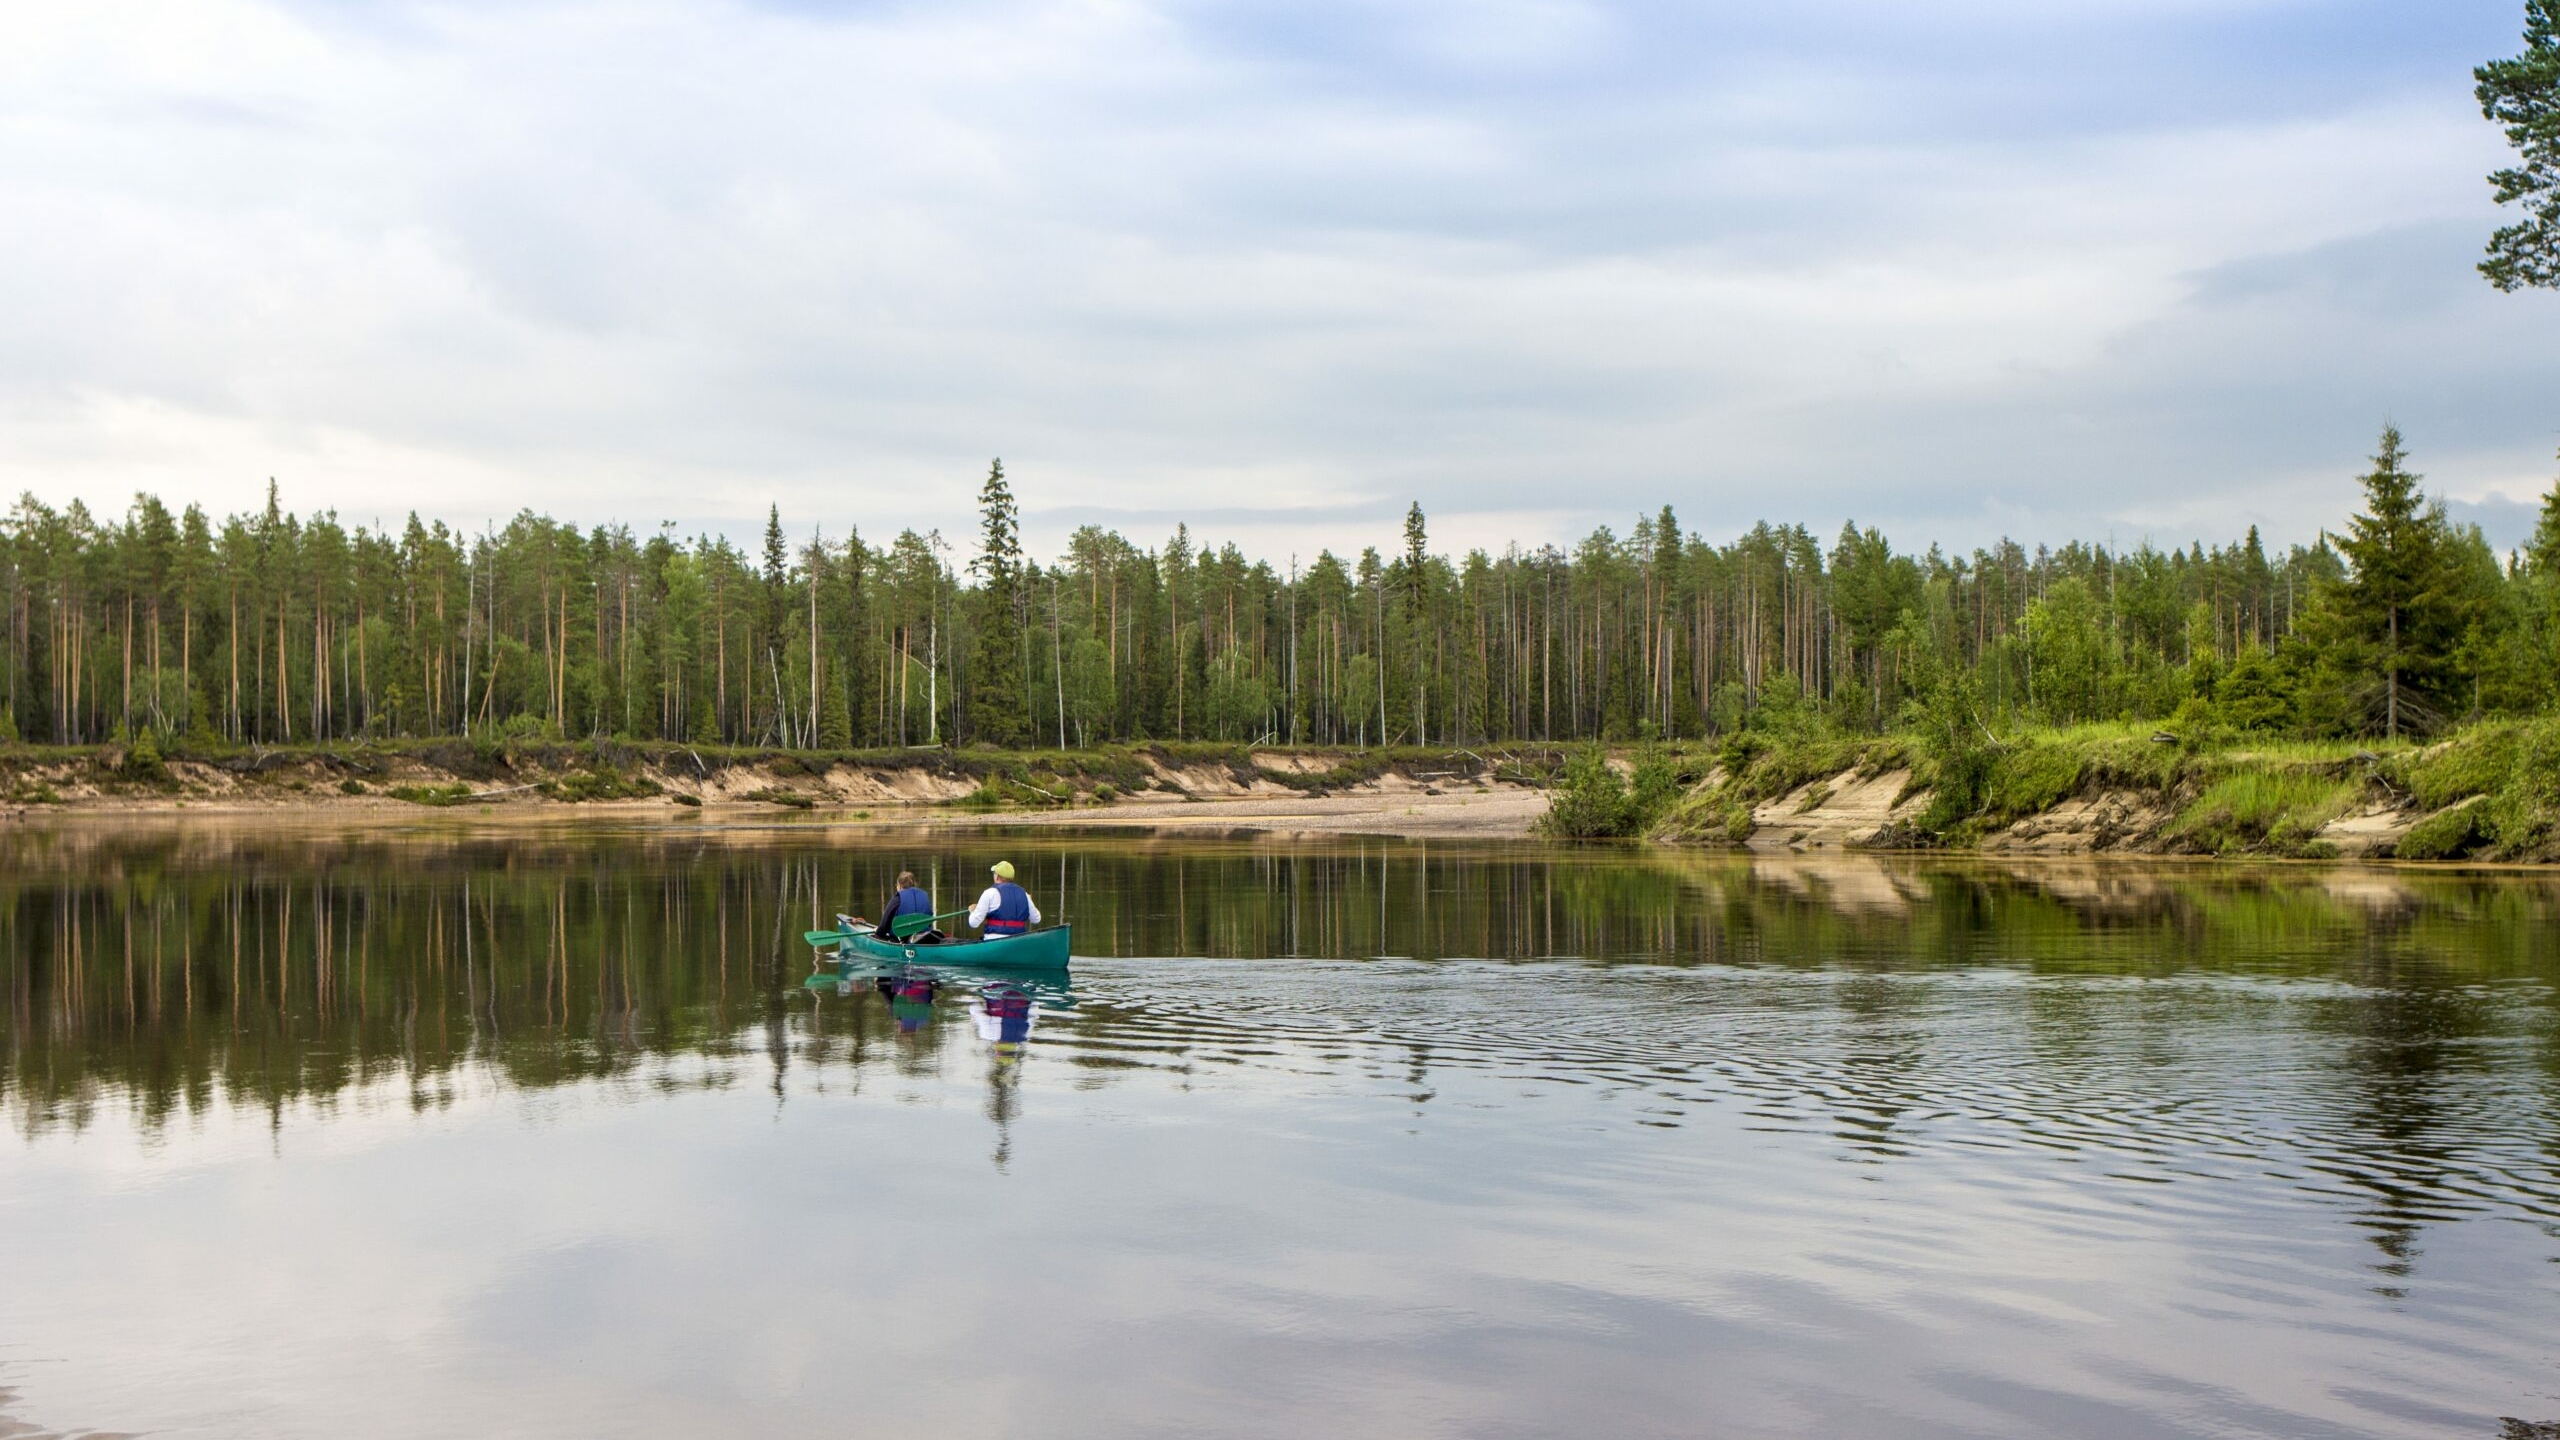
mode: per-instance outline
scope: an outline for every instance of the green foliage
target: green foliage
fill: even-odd
[[[833,751],[850,750],[854,745],[852,715],[843,684],[838,676],[829,672],[823,684],[818,744],[821,749]]]
[[[1267,691],[1246,665],[1246,657],[1231,648],[1209,667],[1207,687],[1200,703],[1204,728],[1221,739],[1248,741],[1256,738],[1270,705]]]
[[[1592,745],[1578,749],[1566,760],[1560,779],[1550,792],[1549,809],[1539,822],[1540,833],[1560,838],[1621,838],[1644,834],[1654,828],[1700,777],[1690,763],[1664,746],[1646,746],[1638,754],[1629,774],[1621,774],[1602,746]]]
[[[572,803],[654,797],[662,793],[662,786],[645,776],[626,776],[607,770],[587,770],[542,783],[537,791],[550,799]]]
[[[2560,288],[2560,4],[2552,0],[2527,0],[2522,53],[2475,69],[2476,96],[2485,118],[2500,125],[2519,162],[2489,175],[2497,203],[2521,205],[2523,218],[2495,231],[2479,269],[2498,290],[2511,292],[2524,287]]]
[[[1539,822],[1540,832],[1558,838],[1612,838],[1634,834],[1632,799],[1625,779],[1610,763],[1605,749],[1595,744],[1581,748],[1567,761],[1561,782],[1550,792],[1549,809]]]
[[[0,701],[0,745],[19,743],[22,737],[13,708],[4,701]]]
[[[2477,798],[2460,802],[2423,819],[2405,834],[2394,849],[2396,858],[2421,861],[2454,859],[2469,855],[2491,840],[2493,832],[2492,805]]]
[[[2362,791],[2362,782],[2311,769],[2251,769],[2236,772],[2211,784],[2173,823],[2169,834],[2197,849],[2224,854],[2257,851],[2294,855],[2316,855],[2316,831],[2354,804]]]
[[[127,780],[145,783],[161,783],[169,778],[164,758],[155,735],[147,726],[127,748],[117,772]]]
[[[795,809],[806,810],[814,807],[815,801],[812,797],[784,787],[763,787],[742,795],[743,799]]]
[[[2087,768],[2087,757],[2076,746],[2047,740],[2021,742],[1997,753],[1984,798],[1983,813],[1998,823],[2047,811],[2079,791]]]
[[[2294,714],[2292,681],[2264,648],[2252,644],[2243,647],[2236,659],[2211,688],[2213,711],[2219,722],[2240,732],[2275,732],[2289,727]]]
[[[1030,737],[1022,651],[1024,624],[1018,508],[999,461],[994,462],[981,492],[982,550],[973,567],[981,581],[977,595],[970,732],[973,738],[1005,746],[1024,744]]]
[[[359,796],[369,793],[367,788],[361,781],[349,777],[341,780],[337,788],[341,794],[352,796]]]
[[[2359,729],[2378,730],[2387,737],[2433,731],[2463,713],[2471,697],[2453,663],[2457,649],[2483,607],[2463,566],[2464,555],[2440,504],[2429,504],[2418,487],[2420,477],[2406,468],[2401,436],[2394,426],[2384,428],[2372,470],[2363,479],[2366,509],[2351,518],[2338,547],[2352,570],[2338,582],[2323,586],[2306,630],[2321,659],[2328,716]]]
[[[449,807],[461,804],[470,799],[474,792],[467,783],[453,782],[439,786],[395,786],[385,791],[390,797],[410,803],[433,807]]]
[[[2383,767],[2384,779],[2407,793],[2416,804],[2432,811],[2474,796],[2490,795],[2505,790],[2516,772],[2521,727],[2510,723],[2481,725],[2426,748],[2390,759]]]
[[[1847,526],[1827,545],[1802,526],[1760,525],[1725,544],[1682,533],[1668,508],[1557,549],[1435,556],[1418,510],[1402,542],[1288,568],[1177,532],[1154,549],[1085,526],[1053,566],[1025,559],[1010,478],[992,465],[980,497],[985,529],[959,571],[938,535],[794,539],[772,508],[759,546],[577,526],[528,513],[477,537],[418,522],[379,533],[282,510],[180,518],[143,496],[122,519],[25,499],[0,515],[0,613],[51,615],[82,653],[0,647],[1,722],[44,744],[97,744],[121,722],[187,736],[191,749],[469,736],[477,779],[496,779],[520,757],[595,737],[834,753],[968,742],[1122,747],[1164,738],[1473,750],[1618,738],[1725,745],[1737,782],[1759,788],[1797,778],[1893,727],[1951,673],[1969,678],[1976,730],[2007,734],[2024,724],[2158,723],[2195,698],[2213,707],[2175,726],[2189,753],[2237,735],[2357,735],[2537,712],[2560,701],[2560,507],[2514,571],[2422,502],[2390,436],[2344,559],[2324,541],[2271,556],[2256,537],[2214,547],[1994,544],[1967,554],[1895,545],[1877,529]],[[1989,777],[1967,743],[1923,758],[1981,801]]]

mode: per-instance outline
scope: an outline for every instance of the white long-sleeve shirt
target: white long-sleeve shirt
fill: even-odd
[[[1001,902],[1000,890],[991,885],[979,898],[968,913],[967,924],[972,928],[982,928],[987,917],[997,909]],[[1042,916],[1035,902],[1031,901],[1026,890],[1025,895],[1029,913],[1029,923],[1036,926],[1042,923]]]

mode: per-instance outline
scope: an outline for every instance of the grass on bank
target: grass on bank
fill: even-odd
[[[1990,732],[1975,725],[1960,747],[1917,733],[1857,736],[1815,729],[1737,736],[1720,747],[1714,773],[1666,808],[1649,833],[1666,840],[1730,844],[1752,833],[1751,809],[1848,774],[1862,780],[1907,769],[1906,796],[1925,800],[1889,838],[1895,844],[1962,847],[2077,798],[2116,792],[2143,807],[2145,829],[2126,838],[2184,853],[2314,856],[2332,852],[2320,829],[2364,807],[2385,807],[2420,818],[2397,848],[2402,859],[2543,859],[2560,857],[2560,718],[2476,722],[2425,743],[2290,739],[2196,727],[2131,723]]]

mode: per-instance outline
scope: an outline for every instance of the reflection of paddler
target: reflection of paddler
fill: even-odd
[[[879,993],[889,1000],[893,1016],[901,1033],[916,1033],[930,1019],[939,984],[930,971],[908,969],[892,975],[882,975],[874,982]]]
[[[1000,983],[986,986],[970,1002],[969,1007],[980,1037],[1001,1047],[1018,1046],[1026,1040],[1033,1023],[1034,1009],[1031,997],[1018,987]]]

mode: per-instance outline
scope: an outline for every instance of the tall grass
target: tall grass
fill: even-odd
[[[2319,829],[2352,807],[2363,793],[2364,782],[2313,769],[2243,769],[2213,782],[2170,824],[2168,836],[2213,853],[2265,850],[2281,854],[2317,854]]]

